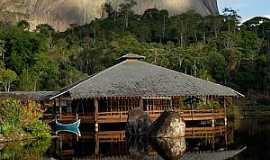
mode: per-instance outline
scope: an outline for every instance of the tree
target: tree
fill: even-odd
[[[5,43],[7,43],[3,40],[0,40],[0,56],[2,57],[2,61],[5,62]]]
[[[55,32],[55,31],[50,25],[46,24],[41,24],[36,26],[36,30],[35,31],[45,35],[46,36],[52,36]]]
[[[134,13],[132,10],[132,8],[136,5],[138,4],[133,0],[127,0],[121,4],[120,4],[119,8],[120,6],[120,15],[121,13],[124,17],[124,21],[125,21],[124,25],[124,29],[127,29],[129,25],[129,17],[131,14],[135,14]]]
[[[32,70],[26,69],[25,68],[19,76],[19,82],[17,87],[19,90],[26,91],[36,91],[38,86],[39,77],[37,73]]]
[[[29,31],[30,29],[30,25],[27,21],[23,20],[21,22],[20,20],[17,24],[17,27],[22,30],[25,31],[25,30]]]
[[[14,71],[19,74],[21,73],[23,69],[27,68],[31,68],[36,62],[36,57],[40,54],[47,51],[48,49],[48,42],[46,37],[36,33],[28,32],[17,32],[13,33],[13,31],[9,36],[9,40],[6,44],[6,48],[7,48],[6,52],[9,56],[6,62],[6,66]]]
[[[41,24],[37,26],[36,25],[36,29],[35,31],[47,37],[49,43],[48,45],[51,49],[53,46],[53,37],[55,33],[55,31],[50,25],[46,24]]]
[[[240,19],[241,17],[242,16],[238,15],[237,11],[234,10],[230,8],[226,8],[223,10],[223,14],[225,22],[224,21],[225,25],[226,27],[227,25],[227,31],[231,32],[233,31],[234,33],[237,29],[240,23]]]
[[[9,69],[5,69],[1,71],[0,78],[0,82],[3,86],[5,91],[8,92],[10,91],[11,85],[13,82],[17,80],[17,76],[16,72],[13,71]]]
[[[105,16],[108,16],[109,18],[113,18],[111,17],[115,16],[115,12],[116,12],[112,6],[111,2],[107,2],[105,3],[103,8],[107,15]]]

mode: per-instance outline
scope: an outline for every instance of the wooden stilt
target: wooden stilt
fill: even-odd
[[[139,108],[144,109],[143,104],[143,98],[140,98],[139,104]]]
[[[226,103],[226,99],[224,96],[223,101],[224,99],[223,105],[224,103],[224,125],[227,126],[227,110]]]
[[[59,119],[62,119],[62,111],[61,98],[59,98]]]
[[[215,126],[215,120],[213,119],[212,118],[211,122],[213,129]]]
[[[173,98],[171,96],[170,103],[170,110],[173,111]]]
[[[98,134],[95,134],[95,156],[98,160],[99,154],[99,141]]]
[[[95,111],[95,132],[98,132],[99,130],[98,118],[99,106],[98,101],[95,97],[94,101]]]
[[[53,110],[54,114],[54,118],[58,119],[57,118],[56,105],[56,100],[54,98],[53,102],[54,102]]]

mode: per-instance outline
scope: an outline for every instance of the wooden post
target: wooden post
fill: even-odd
[[[140,107],[143,111],[144,110],[143,103],[143,99],[144,98],[140,97],[139,104],[139,109]]]
[[[215,126],[215,120],[213,119],[212,118],[211,122],[213,129]]]
[[[56,100],[54,98],[53,102],[54,104],[53,105],[53,109],[54,115],[53,115],[55,119],[57,119],[56,106]]]
[[[94,101],[95,111],[95,132],[98,132],[99,131],[98,118],[99,106],[98,101],[95,97]]]
[[[95,135],[95,156],[98,160],[99,158],[98,159],[99,156],[99,140],[97,132]]]
[[[170,100],[170,111],[171,111],[175,110],[173,108],[173,97],[171,97]]]
[[[224,100],[223,104],[224,102],[224,125],[227,126],[227,115],[226,102],[226,98],[224,96],[223,100]]]
[[[62,117],[62,110],[61,101],[61,97],[59,97],[59,118],[61,121]]]

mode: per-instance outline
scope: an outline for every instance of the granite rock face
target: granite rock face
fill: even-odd
[[[56,30],[63,31],[70,27],[71,24],[82,25],[88,23],[92,20],[104,16],[104,4],[107,2],[111,2],[112,6],[115,8],[125,0],[0,0],[0,9],[1,15],[0,20],[7,21],[13,21],[26,20],[30,22],[32,30],[39,24],[48,24],[54,27]],[[193,10],[202,15],[218,14],[217,0],[134,0],[137,2],[137,6],[134,7],[134,11],[138,14],[142,14],[146,9],[152,8],[165,9],[169,11],[170,15],[180,14],[189,10]]]
[[[148,134],[148,130],[151,124],[151,121],[147,113],[143,111],[143,110],[139,108],[132,109],[134,110],[129,111],[128,117],[128,121],[126,129],[128,134],[128,135],[133,136],[137,136],[146,135]]]
[[[150,137],[163,138],[177,138],[184,137],[185,135],[185,123],[181,117],[180,113],[176,112],[165,111],[151,126],[149,129],[150,133],[149,132]]]

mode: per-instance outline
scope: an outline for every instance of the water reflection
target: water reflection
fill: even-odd
[[[178,139],[151,139],[150,141],[146,138],[133,138],[135,137],[127,138],[125,136],[125,131],[107,131],[105,132],[100,132],[97,134],[89,132],[83,132],[81,137],[75,135],[63,133],[58,135],[60,136],[53,140],[52,147],[47,153],[48,156],[57,159],[69,159],[73,158],[78,159],[111,159],[109,158],[118,159],[167,159],[171,160],[178,159],[186,159],[186,157],[195,156],[206,156],[200,153],[208,153],[207,156],[211,153],[214,155],[217,155],[226,159],[238,153],[239,150],[225,151],[227,146],[226,141],[225,134],[212,135],[209,137],[195,137],[190,138],[185,137]]]
[[[0,159],[5,159],[10,160],[8,159],[17,160],[28,160],[39,159],[44,156],[50,145],[51,141],[50,139],[44,139],[42,140],[36,141],[20,142],[5,144],[1,144],[0,157]]]
[[[10,144],[3,146],[1,146],[0,159],[46,159],[100,159],[135,159],[133,160],[142,159],[148,160],[155,159],[165,159],[172,160],[179,159],[183,160],[190,159],[188,160],[197,159],[202,160],[208,158],[214,160],[223,160],[234,156],[242,150],[235,150],[228,147],[227,140],[227,133],[210,134],[206,135],[185,137],[178,139],[152,139],[150,140],[144,137],[138,138],[131,137],[129,138],[125,137],[125,131],[112,131],[100,132],[96,134],[92,132],[83,131],[81,136],[64,132],[59,133],[57,137],[51,140],[36,141],[21,143]]]
[[[151,150],[151,148],[149,144],[149,139],[144,137],[131,137],[127,139],[128,143],[128,151],[130,155],[131,159],[143,159],[148,156],[149,156],[148,154]]]
[[[157,152],[159,155],[165,159],[173,160],[177,160],[181,158],[186,150],[186,142],[185,137],[183,137],[179,139],[164,138],[160,138],[152,139],[151,142],[152,142],[151,145]]]

